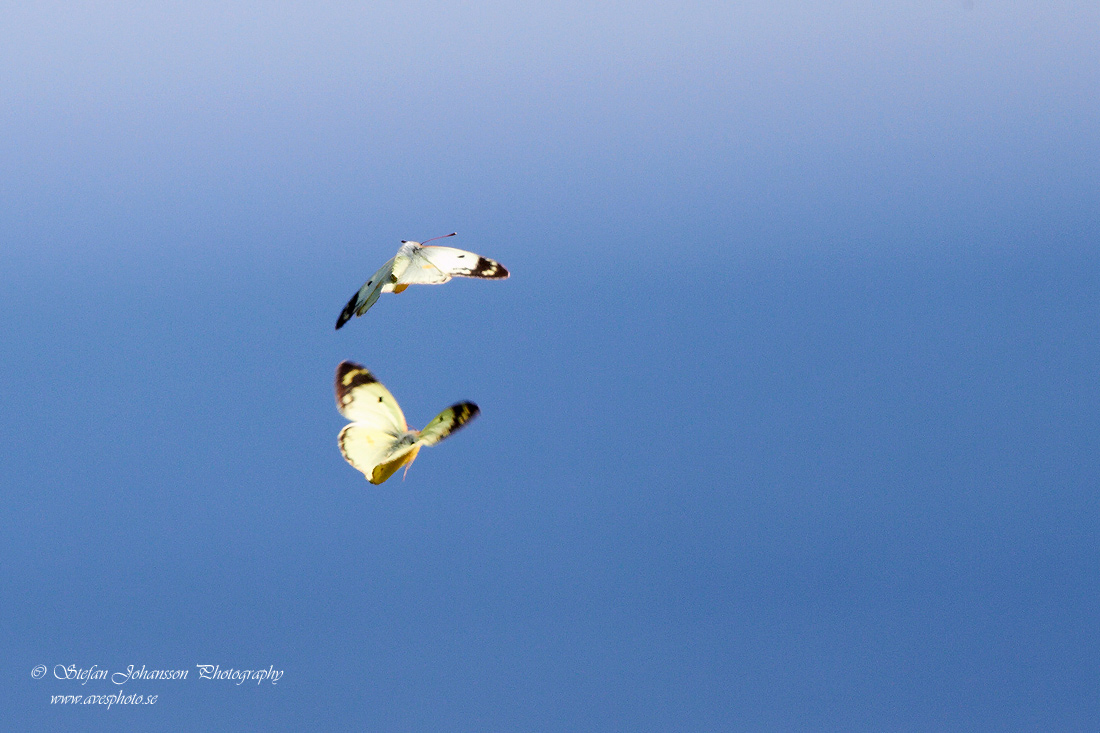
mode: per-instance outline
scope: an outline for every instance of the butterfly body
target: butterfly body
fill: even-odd
[[[338,443],[344,458],[373,484],[381,484],[402,467],[411,465],[422,447],[435,445],[460,428],[479,414],[479,408],[471,402],[456,403],[439,414],[422,430],[410,429],[401,410],[391,393],[363,366],[345,360],[337,367],[335,382],[337,408],[343,416],[352,421],[340,431]]]
[[[472,277],[486,279],[506,279],[509,275],[508,270],[497,262],[474,253],[454,248],[423,244],[413,241],[403,241],[396,255],[382,266],[347,303],[336,323],[337,330],[354,316],[361,316],[374,304],[383,292],[402,293],[410,284],[443,284],[455,277]]]

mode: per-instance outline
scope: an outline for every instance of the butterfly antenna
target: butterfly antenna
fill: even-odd
[[[422,245],[434,240],[451,237],[456,236],[458,232],[452,232],[452,233],[445,235],[438,236],[427,240],[421,243]]]

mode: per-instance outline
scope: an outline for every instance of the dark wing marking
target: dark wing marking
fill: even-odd
[[[379,382],[370,371],[361,365],[345,360],[338,365],[335,377],[335,394],[338,410],[342,411],[352,400],[351,391],[358,386]]]
[[[464,402],[453,405],[442,412],[431,421],[419,434],[418,443],[433,446],[458,430],[478,415],[480,411],[478,406],[471,402]]]
[[[494,279],[501,279],[509,277],[509,272],[499,263],[493,260],[480,256],[474,268],[470,270],[466,276],[471,277]]]
[[[357,303],[359,299],[359,292],[353,295],[344,308],[339,317],[335,327],[338,330],[349,320],[354,316]]]

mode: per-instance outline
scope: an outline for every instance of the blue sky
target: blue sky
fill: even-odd
[[[1098,387],[1100,86],[1100,13],[1088,3],[941,3],[764,4],[449,5],[71,4],[5,10],[0,29],[0,351],[4,497],[0,518],[6,674],[0,701],[18,729],[717,730],[1094,730],[1100,722]],[[373,488],[339,456],[331,377],[341,359],[366,363],[392,391],[415,426],[458,399],[478,402],[483,414],[455,438],[424,452],[405,479]],[[331,328],[345,301],[399,244],[458,230],[454,243],[502,261],[514,274],[507,282],[462,281],[390,295],[338,333]],[[186,667],[282,668],[279,685],[147,682],[124,691],[160,695],[156,706],[102,709],[49,705],[50,694],[113,693],[115,685],[31,679],[35,665]]]

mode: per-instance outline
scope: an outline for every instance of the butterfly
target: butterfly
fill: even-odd
[[[362,316],[376,301],[382,292],[402,293],[410,284],[443,284],[455,277],[473,277],[491,279],[503,279],[509,276],[508,270],[495,261],[470,252],[453,248],[402,240],[402,245],[397,254],[377,271],[348,302],[341,313],[336,324],[336,329],[340,329],[353,316]],[[426,241],[455,236],[452,232]]]
[[[339,448],[347,462],[363,473],[371,484],[382,484],[403,466],[410,467],[421,447],[435,445],[477,416],[480,411],[476,404],[469,402],[457,403],[441,412],[422,430],[409,429],[402,411],[390,392],[364,366],[344,360],[337,368],[335,379],[335,395],[339,413],[352,422],[341,430],[338,439]]]

